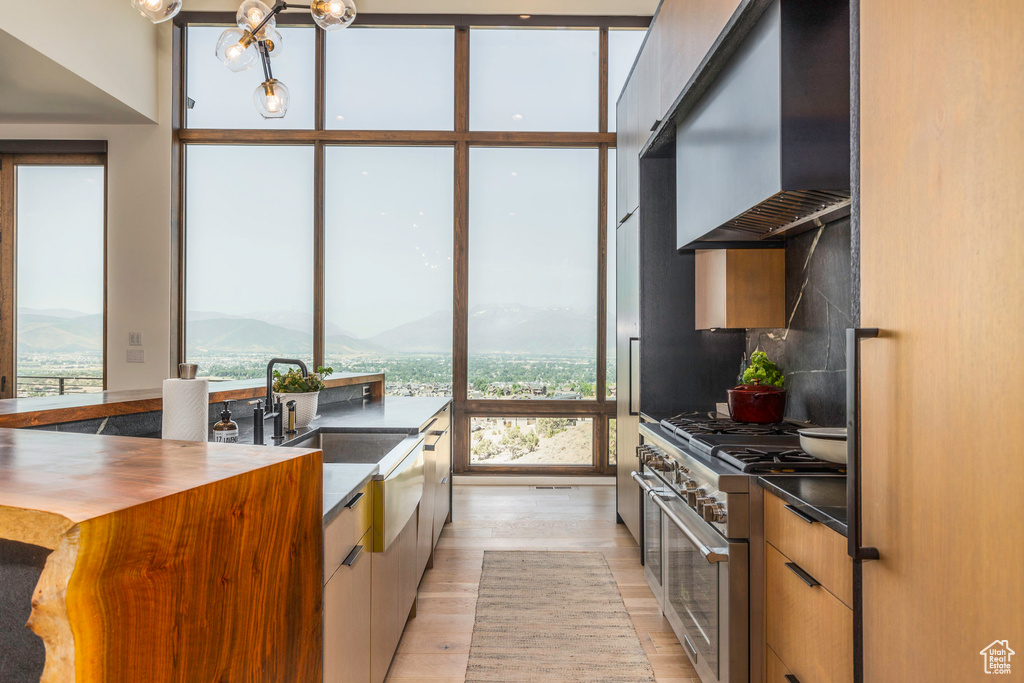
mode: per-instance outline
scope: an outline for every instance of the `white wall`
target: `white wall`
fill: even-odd
[[[169,28],[162,26],[155,50],[160,65],[154,90],[158,123],[135,125],[55,125],[9,124],[0,126],[0,139],[80,139],[108,141],[107,222],[107,294],[108,316],[107,373],[109,390],[157,387],[169,372],[171,328],[170,300],[170,226],[171,194],[170,190],[171,136],[170,115],[171,53]],[[127,364],[125,358],[129,331],[143,331],[146,356],[145,364]]]
[[[41,5],[34,2],[0,0],[0,26],[56,60],[78,65],[76,72],[132,105],[155,121],[151,124],[120,125],[0,124],[0,139],[102,139],[108,141],[107,290],[108,315],[107,384],[113,390],[156,387],[172,373],[171,340],[175,332],[172,318],[171,255],[178,246],[171,241],[171,28],[169,23],[154,27],[129,9],[128,0],[97,0],[96,4],[109,9],[127,8],[130,22],[122,22],[120,10],[112,24],[80,35],[68,32],[73,22],[53,28],[39,19]],[[446,0],[427,4],[410,0],[357,0],[360,11],[371,13],[454,13],[638,15],[653,14],[658,0],[624,2],[605,0]],[[126,44],[150,34],[156,39],[152,61],[140,43],[139,54],[119,52],[104,44],[104,37],[121,40],[121,31],[133,37]],[[143,332],[146,363],[128,364],[125,357],[129,332]],[[235,10],[239,4],[233,0],[185,0],[185,10]],[[149,96],[145,91],[145,72],[152,67],[155,71]],[[107,70],[112,54],[126,64]]]
[[[126,0],[89,0],[85,2],[41,2],[37,0],[0,0],[0,26],[3,30],[119,100],[152,121],[158,119],[158,56],[156,48],[159,29],[141,17]]]

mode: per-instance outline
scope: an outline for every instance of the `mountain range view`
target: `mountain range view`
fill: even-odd
[[[470,351],[477,353],[515,352],[531,355],[569,355],[594,353],[594,313],[570,308],[544,308],[513,305],[476,306],[470,313]],[[187,326],[188,346],[195,351],[276,354],[306,351],[311,347],[310,318],[307,313],[282,311],[248,316],[241,316],[212,312],[189,312]],[[382,354],[394,353],[441,354],[451,352],[452,318],[448,312],[439,311],[362,339],[334,323],[327,322],[326,353],[339,355]],[[19,351],[39,353],[99,353],[102,349],[102,315],[82,313],[65,309],[36,309],[20,308],[18,313]]]

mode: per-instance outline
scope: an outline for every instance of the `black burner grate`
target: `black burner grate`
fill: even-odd
[[[713,455],[746,473],[783,472],[794,472],[845,473],[846,469],[845,465],[825,461],[810,455],[799,449],[776,449],[761,447],[727,446],[718,446],[712,450]]]
[[[661,425],[668,430],[683,438],[688,439],[693,436],[719,434],[761,436],[796,436],[798,427],[787,423],[760,424],[750,423],[740,423],[728,418],[720,418],[707,413],[684,413],[661,421]]]

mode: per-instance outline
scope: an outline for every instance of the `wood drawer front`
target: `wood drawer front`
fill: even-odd
[[[766,643],[803,683],[851,683],[853,676],[853,611],[820,586],[809,587],[796,573],[785,565],[791,560],[770,544],[766,544]]]
[[[766,647],[766,683],[793,683],[792,679],[786,679],[787,675],[793,676],[791,672],[770,647]]]
[[[372,526],[371,484],[368,483],[330,523],[324,530],[324,582],[329,579],[361,539]],[[366,546],[364,552],[370,552],[371,548]]]
[[[766,540],[819,581],[830,592],[841,600],[848,607],[852,607],[852,562],[847,553],[847,538],[818,522],[809,523],[793,512],[786,508],[786,502],[776,496],[766,492],[764,530]]]
[[[351,567],[345,567],[333,575],[324,589],[324,683],[371,683],[371,557],[372,531],[367,531],[358,544],[364,547],[363,552],[356,558]]]

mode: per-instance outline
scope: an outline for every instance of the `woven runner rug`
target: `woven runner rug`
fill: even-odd
[[[486,551],[484,558],[466,679],[467,683],[505,681],[551,681],[605,683],[654,683],[653,672],[619,593],[615,580],[602,553],[589,552]]]

